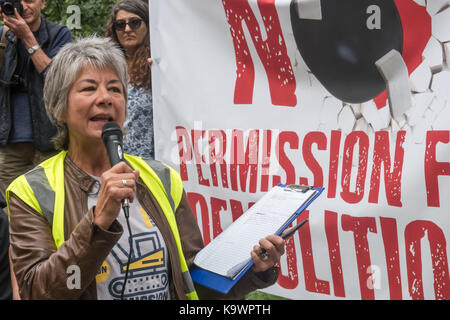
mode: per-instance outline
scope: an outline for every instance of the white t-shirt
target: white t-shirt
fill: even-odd
[[[130,213],[129,217],[132,236],[132,242],[133,250],[130,262],[127,282],[124,294],[124,299],[135,300],[166,300],[170,299],[169,287],[169,259],[167,249],[161,233],[155,224],[146,212],[142,208],[137,198],[135,198],[129,209]],[[123,283],[124,281],[129,249],[129,233],[124,214],[121,212],[117,219],[122,224],[124,232],[120,239],[114,247],[102,265],[96,276],[97,290],[97,295],[99,300],[103,300],[120,299]],[[93,187],[93,191],[88,196],[88,209],[97,204],[98,197],[98,191],[100,188],[100,178],[94,177],[98,183]]]

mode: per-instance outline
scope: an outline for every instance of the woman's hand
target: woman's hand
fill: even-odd
[[[274,266],[280,261],[280,257],[284,254],[285,250],[285,241],[281,237],[274,235],[270,235],[259,241],[259,245],[255,245],[251,254],[252,259],[254,263],[253,270],[256,272],[261,272],[265,271]],[[261,255],[261,250],[263,247],[266,252],[265,254]]]
[[[139,176],[139,170],[132,170],[125,162],[121,162],[116,165],[102,174],[101,179],[101,186],[97,203],[94,214],[94,223],[101,228],[107,230],[120,213],[122,200],[126,198],[133,202],[136,190],[136,182]]]

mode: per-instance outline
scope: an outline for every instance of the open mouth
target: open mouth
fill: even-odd
[[[90,117],[90,121],[97,122],[110,122],[115,120],[110,116],[108,115],[97,115],[91,118]]]

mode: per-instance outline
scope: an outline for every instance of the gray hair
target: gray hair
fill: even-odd
[[[122,51],[110,38],[102,38],[95,36],[78,39],[74,42],[66,44],[53,59],[46,73],[43,96],[47,114],[50,120],[56,127],[58,132],[52,140],[57,149],[68,149],[69,141],[68,131],[65,123],[61,121],[62,116],[68,111],[68,98],[70,90],[82,71],[87,65],[102,70],[109,69],[115,71],[123,87],[123,91],[125,100],[125,111],[127,117],[128,85],[128,76],[126,60]]]

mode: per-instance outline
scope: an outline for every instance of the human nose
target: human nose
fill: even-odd
[[[109,91],[106,87],[102,86],[101,85],[98,89],[97,100],[97,105],[104,106],[108,106],[112,105],[112,101],[110,92]]]
[[[125,24],[125,30],[123,31],[128,32],[132,31],[132,30],[128,22]]]

